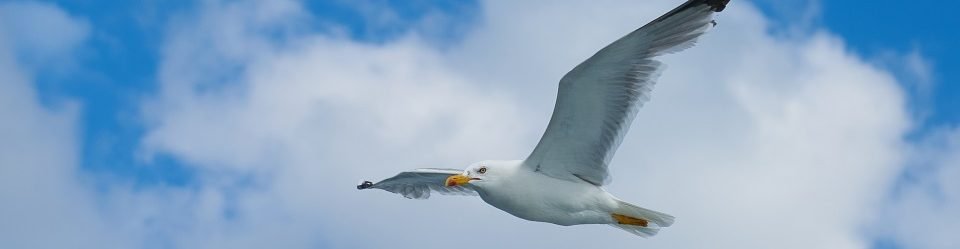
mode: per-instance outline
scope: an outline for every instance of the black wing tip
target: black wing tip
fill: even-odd
[[[704,3],[711,7],[711,9],[715,12],[719,12],[723,11],[730,0],[706,0],[702,3]]]
[[[646,25],[659,22],[672,16],[678,13],[689,9],[697,6],[706,5],[710,7],[709,10],[715,12],[719,12],[723,11],[726,7],[730,0],[688,0],[679,6],[670,11],[656,19]]]
[[[360,190],[371,188],[373,185],[373,183],[369,181],[363,181],[361,184],[357,185],[357,189]]]

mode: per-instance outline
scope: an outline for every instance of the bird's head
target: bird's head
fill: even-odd
[[[478,187],[481,187],[488,183],[497,179],[507,173],[504,166],[487,161],[472,164],[466,168],[462,174],[455,175],[451,176],[446,179],[445,185],[449,187],[456,186],[460,186],[468,184]]]

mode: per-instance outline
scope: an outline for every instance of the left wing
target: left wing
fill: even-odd
[[[360,190],[372,188],[381,189],[390,192],[400,194],[409,199],[428,199],[431,191],[449,195],[477,195],[476,191],[469,187],[461,186],[457,186],[449,187],[445,186],[445,180],[451,176],[463,173],[463,170],[451,169],[421,168],[402,172],[395,176],[383,180],[376,183],[365,181],[356,187]]]

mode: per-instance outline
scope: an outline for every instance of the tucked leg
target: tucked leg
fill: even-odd
[[[647,227],[649,223],[647,220],[619,214],[614,213],[610,215],[618,222],[618,224],[632,225],[636,226]]]

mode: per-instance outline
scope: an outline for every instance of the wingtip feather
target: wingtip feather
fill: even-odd
[[[362,181],[361,183],[357,185],[357,189],[360,190],[371,188],[373,185],[374,184],[370,181]]]
[[[723,11],[730,0],[706,0],[705,3],[706,4],[710,6],[712,11],[717,12],[721,12]]]

